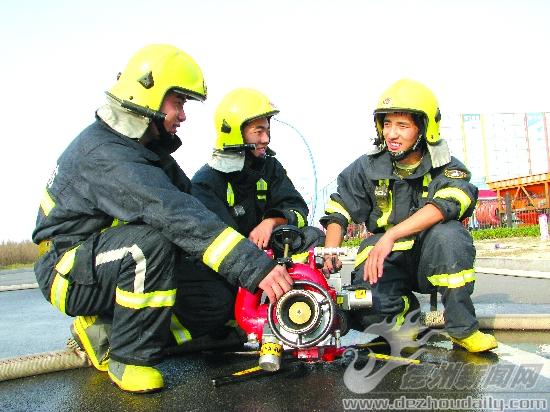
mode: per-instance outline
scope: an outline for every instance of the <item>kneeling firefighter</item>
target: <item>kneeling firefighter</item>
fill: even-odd
[[[185,287],[180,281],[183,255],[191,255],[200,260],[220,277],[253,291],[260,287],[273,302],[291,287],[292,281],[285,268],[277,264],[234,229],[225,224],[190,194],[190,181],[171,155],[182,143],[175,133],[186,117],[183,106],[189,100],[203,101],[206,97],[206,89],[201,69],[189,55],[171,45],[149,45],[136,52],[107,95],[107,104],[97,109],[95,122],[82,131],[62,153],[44,191],[32,240],[39,245],[40,257],[35,266],[37,280],[46,299],[63,313],[76,317],[71,328],[75,339],[86,352],[95,368],[107,372],[111,380],[122,389],[131,392],[151,392],[163,388],[163,376],[153,366],[162,360],[165,347],[170,340],[190,339],[209,332],[206,328],[191,333],[173,313],[178,288]]]

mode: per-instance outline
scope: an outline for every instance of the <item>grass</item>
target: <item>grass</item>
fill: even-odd
[[[540,230],[538,225],[530,225],[532,226],[515,227],[511,228],[505,227],[500,227],[472,230],[471,233],[474,241],[489,239],[521,238],[526,237],[540,237]],[[348,247],[358,247],[363,239],[351,238],[344,241],[343,246]]]
[[[17,242],[11,241],[2,241],[0,244],[0,269],[11,269],[29,266],[35,263],[38,258],[38,246],[30,241]]]

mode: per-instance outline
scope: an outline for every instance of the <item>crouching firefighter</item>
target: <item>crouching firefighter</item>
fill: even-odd
[[[269,148],[270,138],[270,119],[280,112],[262,92],[248,88],[238,88],[228,93],[219,103],[214,116],[216,135],[211,160],[197,171],[192,180],[192,194],[227,224],[262,249],[272,246],[270,240],[273,229],[281,225],[289,224],[297,227],[302,231],[304,238],[303,246],[293,257],[294,261],[307,257],[307,250],[323,242],[324,234],[321,230],[307,225],[308,208],[303,198],[294,186],[281,163],[275,157],[275,152]],[[196,291],[190,287],[177,290],[184,298],[178,299],[177,312],[190,328],[196,322],[227,322],[234,318],[233,309],[237,291],[236,285],[216,275],[212,270],[196,259],[186,259],[184,275],[187,284],[209,280],[210,306],[197,309],[200,315],[195,320],[187,317],[192,311],[197,293],[203,298],[205,290]],[[275,257],[281,257],[284,251],[274,247]]]
[[[185,119],[184,104],[189,100],[203,101],[206,97],[206,89],[201,69],[189,55],[171,45],[151,45],[143,48],[134,55],[107,94],[107,103],[96,111],[96,121],[82,131],[62,153],[44,191],[32,240],[39,245],[40,257],[35,266],[37,280],[46,299],[63,313],[76,317],[71,328],[73,335],[98,370],[107,371],[110,378],[121,389],[131,392],[150,392],[163,388],[163,376],[153,366],[162,360],[165,346],[176,337],[194,338],[210,332],[205,328],[189,331],[173,313],[178,288],[183,288],[180,262],[184,254],[195,256],[220,276],[251,291],[261,288],[273,302],[291,288],[292,280],[286,271],[235,230],[227,226],[190,194],[190,181],[171,155],[182,143],[175,133]]]
[[[413,292],[430,293],[436,289],[442,295],[445,327],[453,342],[471,352],[483,352],[497,347],[494,336],[480,332],[471,297],[474,287],[475,273],[474,266],[475,250],[472,237],[461,221],[471,215],[475,207],[478,189],[469,182],[471,174],[463,164],[450,155],[446,142],[440,138],[439,130],[441,117],[437,101],[431,90],[416,81],[400,80],[388,88],[380,98],[374,114],[378,148],[372,153],[363,155],[342,171],[337,180],[337,192],[331,195],[326,207],[326,215],[320,220],[327,227],[326,246],[339,246],[348,223],[362,221],[373,235],[363,241],[358,251],[354,282],[372,288],[374,315],[359,311],[354,314],[357,329],[361,329],[384,318],[395,320],[395,330],[402,325],[408,312],[419,308],[419,303]],[[333,259],[326,258],[325,270],[334,270]]]

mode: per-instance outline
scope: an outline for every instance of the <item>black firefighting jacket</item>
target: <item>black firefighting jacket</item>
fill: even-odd
[[[373,233],[383,233],[390,227],[403,221],[420,208],[429,203],[435,205],[442,213],[445,221],[454,219],[461,220],[470,216],[475,208],[478,192],[478,188],[469,182],[471,175],[467,168],[453,156],[449,163],[438,168],[432,168],[431,157],[426,151],[421,163],[413,174],[403,179],[394,173],[390,153],[385,152],[361,156],[339,174],[337,181],[337,192],[331,195],[325,210],[326,215],[319,221],[325,226],[332,222],[340,224],[344,230],[350,222],[360,223],[365,222],[367,229]]]
[[[164,236],[189,254],[200,259],[207,265],[226,277],[230,283],[240,285],[253,292],[266,274],[275,266],[276,262],[268,258],[266,254],[235,231],[227,226],[213,213],[208,210],[196,199],[190,195],[190,181],[170,154],[182,144],[177,135],[171,141],[145,146],[118,133],[98,118],[77,137],[70,144],[59,159],[56,167],[46,186],[40,206],[33,238],[35,244],[47,239],[73,244],[77,244],[92,235],[111,225],[114,219],[121,221],[143,223],[158,229]]]
[[[263,159],[257,159],[248,153],[243,170],[236,172],[224,173],[205,165],[192,177],[192,194],[202,202],[228,225],[234,228],[246,237],[264,218],[277,217],[287,218],[289,224],[302,228],[307,222],[308,208],[303,198],[295,188],[282,165],[275,157],[267,156]]]

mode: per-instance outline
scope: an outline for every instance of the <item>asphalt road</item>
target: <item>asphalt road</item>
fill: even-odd
[[[182,411],[283,411],[363,409],[376,410],[494,410],[500,406],[513,406],[508,410],[519,410],[521,406],[539,407],[531,410],[547,410],[550,405],[550,359],[535,354],[539,345],[550,343],[550,332],[495,331],[501,347],[493,354],[470,354],[454,347],[443,334],[434,335],[419,356],[420,364],[408,366],[395,362],[377,361],[374,369],[382,378],[373,390],[365,391],[366,383],[372,383],[373,375],[361,372],[367,358],[362,355],[354,368],[350,364],[351,358],[340,359],[331,363],[306,363],[285,360],[281,372],[219,387],[212,385],[213,378],[256,366],[257,356],[231,353],[204,353],[171,357],[158,366],[165,378],[165,388],[160,394],[136,395],[124,393],[112,385],[108,376],[89,367],[0,382],[0,411],[66,411],[71,410],[110,411]],[[71,319],[62,315],[47,303],[38,289],[0,292],[0,358],[12,358],[16,356],[62,349],[69,335],[68,329]],[[507,276],[479,275],[473,299],[479,314],[504,313],[550,313],[550,280],[516,278]],[[353,331],[344,338],[344,345],[370,341],[373,337]],[[372,348],[381,353],[388,353],[389,347]],[[21,282],[26,283],[28,274],[20,273]],[[7,278],[5,273],[0,273],[0,286]],[[359,404],[368,401],[382,402],[376,405]],[[405,357],[412,356],[414,350],[401,353]],[[541,400],[536,406],[525,402]],[[428,304],[425,297],[423,307]]]

